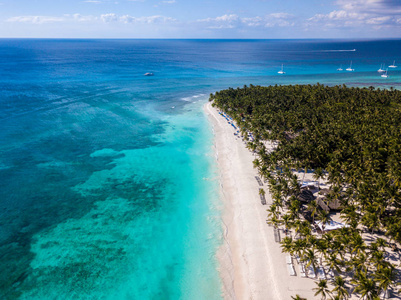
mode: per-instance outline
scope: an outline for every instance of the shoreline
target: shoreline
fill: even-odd
[[[255,178],[257,171],[253,167],[254,156],[245,146],[243,141],[234,135],[234,130],[209,102],[202,107],[212,125],[214,137],[214,150],[219,173],[220,191],[220,196],[223,206],[222,221],[224,240],[217,253],[220,274],[223,285],[223,299],[289,299],[297,294],[312,300],[314,296],[312,289],[316,286],[314,280],[300,277],[299,271],[296,267],[296,276],[290,276],[287,270],[285,253],[281,252],[280,244],[275,242],[273,228],[266,224],[268,205],[273,203],[267,185],[260,186]],[[267,205],[262,205],[259,196],[259,188],[264,188]]]

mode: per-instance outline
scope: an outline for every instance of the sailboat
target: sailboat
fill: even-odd
[[[382,73],[386,71],[383,69],[382,70],[383,64],[381,64],[380,69],[377,70],[377,72]]]
[[[347,68],[346,71],[353,71],[356,69],[352,69],[352,62],[351,60],[350,67]]]
[[[397,66],[395,64],[395,60],[394,60],[392,65],[390,65],[387,67],[393,68],[397,68]]]
[[[342,65],[340,65],[340,67],[336,70],[339,71],[343,71]]]
[[[389,77],[387,73],[388,70],[386,69],[385,73],[381,75],[381,77],[386,78],[388,78]]]
[[[282,67],[280,71],[278,71],[278,74],[285,74],[285,72],[283,70],[283,65],[282,63]]]

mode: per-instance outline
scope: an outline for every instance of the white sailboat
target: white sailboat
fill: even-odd
[[[342,65],[340,65],[340,67],[336,70],[339,71],[343,71]]]
[[[280,71],[278,71],[278,74],[285,74],[285,72],[283,70],[283,65],[282,63],[282,67]]]
[[[383,78],[388,78],[389,77],[387,73],[387,68],[385,72],[385,73],[380,76]]]
[[[346,71],[351,71],[351,72],[355,70],[355,69],[352,68],[352,62],[351,60],[350,67],[347,68]]]
[[[381,73],[386,72],[384,71],[386,70],[382,69],[383,65],[382,63],[380,67],[377,71],[377,72]]]
[[[395,60],[394,60],[392,65],[390,65],[387,67],[393,68],[397,68],[397,66],[395,64]]]

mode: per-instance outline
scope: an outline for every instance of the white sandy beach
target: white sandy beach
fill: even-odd
[[[234,129],[209,103],[205,105],[205,111],[213,125],[215,137],[215,151],[220,174],[221,191],[224,207],[223,217],[225,242],[222,246],[218,255],[220,264],[220,271],[224,286],[224,299],[289,299],[297,294],[308,299],[314,299],[314,293],[312,289],[316,286],[314,280],[300,277],[298,266],[295,262],[294,266],[297,276],[290,276],[286,264],[286,254],[281,252],[280,244],[274,241],[273,228],[266,224],[268,206],[272,201],[266,184],[262,185],[266,192],[267,205],[262,205],[259,196],[259,185],[255,178],[257,171],[253,167],[254,156],[245,146],[244,142],[234,135]]]

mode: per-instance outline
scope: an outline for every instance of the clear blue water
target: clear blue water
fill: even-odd
[[[209,94],[219,89],[254,84],[344,84],[355,86],[399,87],[401,82],[401,66],[389,72],[390,78],[382,79],[376,71],[382,64],[401,63],[401,41],[274,40],[34,40],[4,39],[0,42],[0,267],[0,299],[221,299],[221,286],[215,254],[222,241],[220,222],[221,205],[218,198],[219,186],[212,148],[213,139],[211,127],[202,111]],[[352,60],[355,72],[335,71],[339,66],[348,67]],[[277,75],[282,63],[286,72],[284,76]],[[142,76],[147,72],[154,72],[154,77]]]

